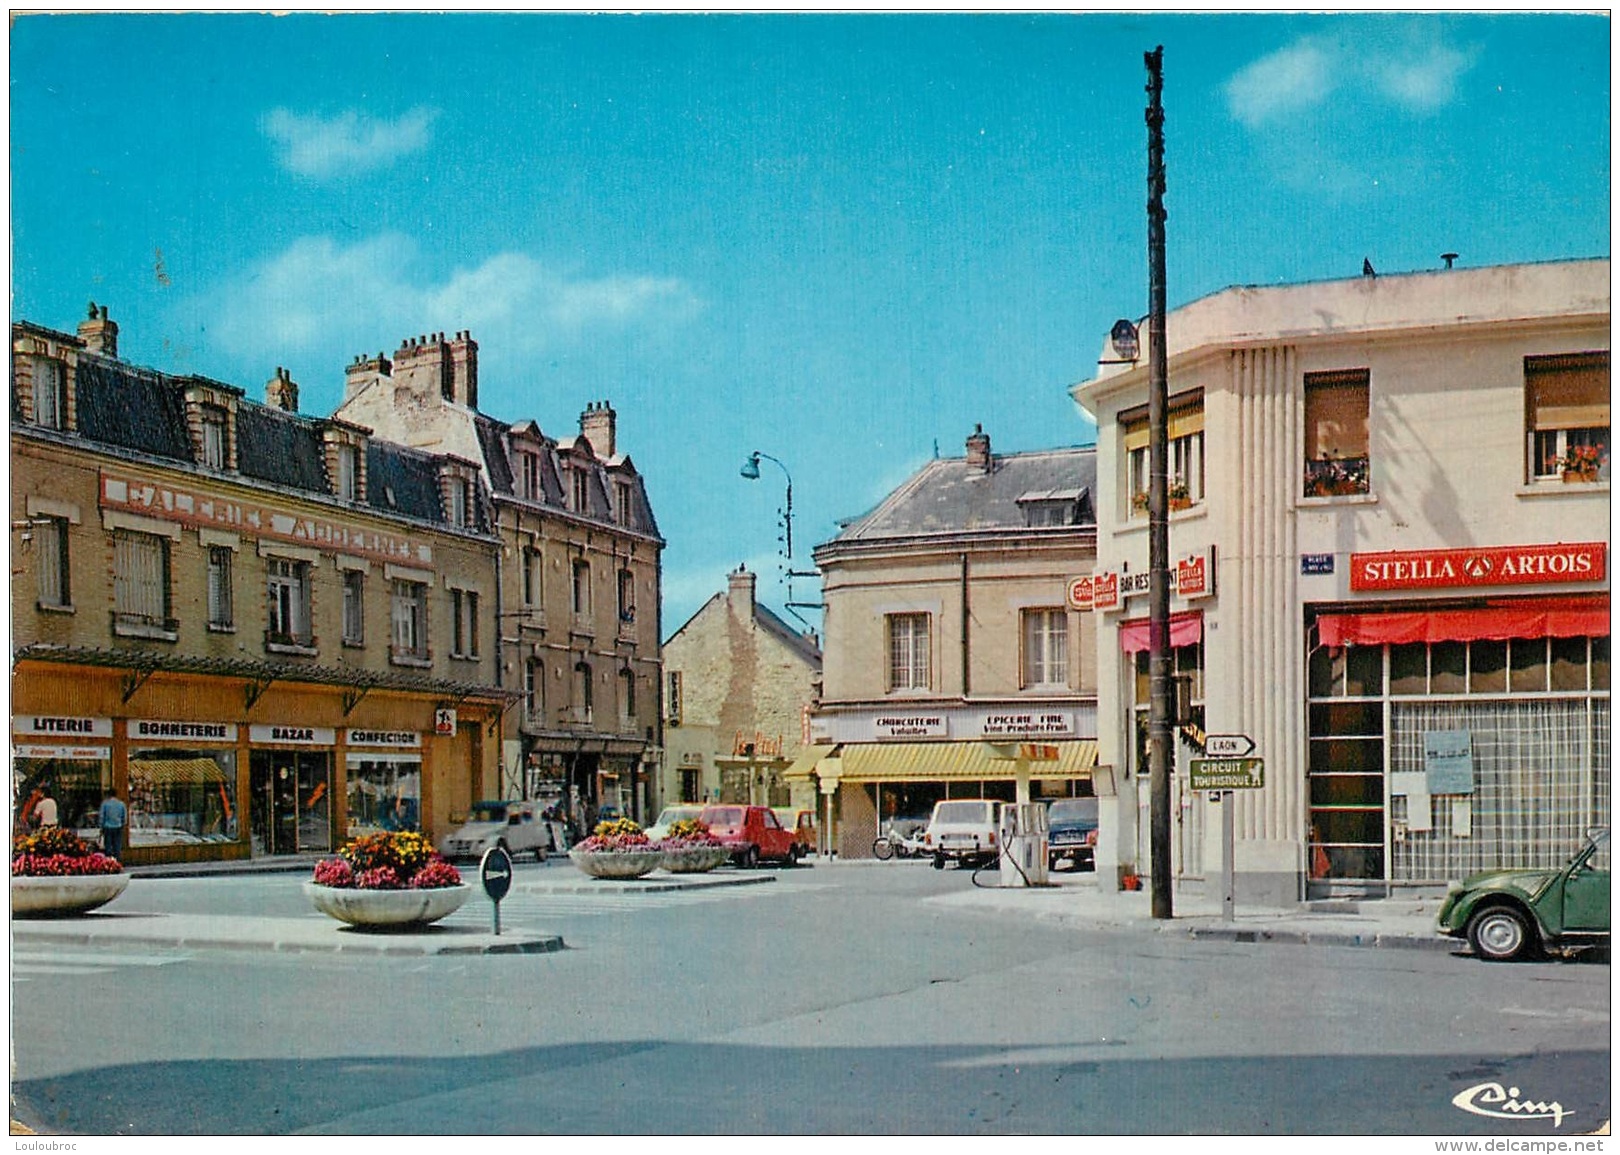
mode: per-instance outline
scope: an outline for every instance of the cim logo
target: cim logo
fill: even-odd
[[[1452,1100],[1453,1105],[1464,1111],[1488,1118],[1516,1120],[1535,1119],[1551,1119],[1555,1128],[1561,1125],[1563,1119],[1574,1114],[1557,1101],[1519,1100],[1521,1092],[1518,1087],[1504,1087],[1498,1082],[1486,1082],[1471,1087],[1455,1095]]]
[[[1351,555],[1350,588],[1354,591],[1376,591],[1596,582],[1606,580],[1606,542],[1447,550],[1399,551]]]

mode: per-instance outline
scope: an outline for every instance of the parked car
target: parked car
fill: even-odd
[[[1610,931],[1610,831],[1606,826],[1592,830],[1580,850],[1562,867],[1542,870],[1498,870],[1473,875],[1452,886],[1436,918],[1441,935],[1467,938],[1477,956],[1494,962],[1534,956],[1546,949],[1608,943]]]
[[[545,861],[548,851],[566,849],[555,844],[552,824],[543,821],[538,804],[532,801],[481,801],[473,804],[466,821],[443,840],[441,851],[447,859],[476,859],[493,846],[500,845],[514,856],[530,852],[538,863]]]
[[[675,822],[695,819],[699,818],[705,808],[703,803],[670,804],[663,808],[653,824],[645,828],[644,833],[655,842],[669,837],[669,829]]]
[[[958,799],[937,802],[923,836],[926,852],[931,855],[935,869],[942,869],[947,861],[953,860],[962,865],[986,865],[999,856],[999,827],[1002,803],[998,801],[978,799]]]
[[[1074,869],[1094,869],[1094,857],[1099,821],[1099,803],[1096,797],[1055,798],[1048,807],[1048,823],[1049,867],[1055,870],[1061,861],[1068,861]]]
[[[796,863],[800,855],[793,833],[783,827],[769,807],[736,804],[707,806],[698,817],[721,843],[731,849],[733,861],[745,867],[753,867],[763,860],[774,860],[791,864]]]
[[[814,853],[817,846],[817,835],[813,811],[809,809],[797,809],[790,807],[773,807],[772,809],[782,826],[792,832],[798,853],[798,857],[802,858]]]

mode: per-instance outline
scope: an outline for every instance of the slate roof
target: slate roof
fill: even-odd
[[[78,428],[83,437],[163,458],[188,462],[193,460],[187,430],[183,396],[173,382],[160,374],[81,353],[76,376],[76,397]]]
[[[969,465],[965,457],[932,460],[882,501],[874,510],[850,522],[833,542],[849,542],[969,532],[1030,532],[1031,527],[1026,509],[1031,503],[1056,500],[1076,502],[1075,526],[1095,526],[1094,494],[1096,482],[1095,446],[1088,446],[992,456],[991,470]]]
[[[312,492],[329,493],[325,471],[323,445],[318,426],[308,420],[278,409],[244,402],[238,402],[236,423],[239,472],[244,476]]]
[[[542,505],[569,513],[563,478],[563,459],[588,463],[587,517],[624,526],[639,534],[661,538],[642,479],[627,455],[618,455],[607,462],[595,456],[587,440],[575,435],[559,439],[545,436],[531,419],[514,424],[475,414],[475,429],[493,493],[501,497],[516,497],[517,481],[511,458],[513,431],[539,442],[541,462]],[[613,510],[614,494],[613,481],[630,482],[630,510],[622,516]]]

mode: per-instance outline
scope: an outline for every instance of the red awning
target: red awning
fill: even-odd
[[[1180,613],[1172,614],[1170,618],[1170,643],[1172,648],[1193,645],[1202,640],[1202,611],[1187,611]],[[1150,623],[1148,619],[1139,619],[1120,623],[1119,630],[1121,651],[1130,655],[1151,649],[1150,632]]]
[[[1549,598],[1505,600],[1479,608],[1412,611],[1325,614],[1317,619],[1321,644],[1327,646],[1425,643],[1523,638],[1608,636],[1610,632],[1609,596],[1598,595],[1589,597]]]

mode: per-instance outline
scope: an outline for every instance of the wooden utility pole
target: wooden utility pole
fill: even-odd
[[[1170,827],[1172,758],[1169,605],[1167,381],[1165,235],[1162,81],[1162,45],[1144,56],[1148,72],[1146,120],[1148,131],[1149,379],[1149,570],[1149,668],[1150,844],[1151,914],[1156,920],[1173,918]]]

